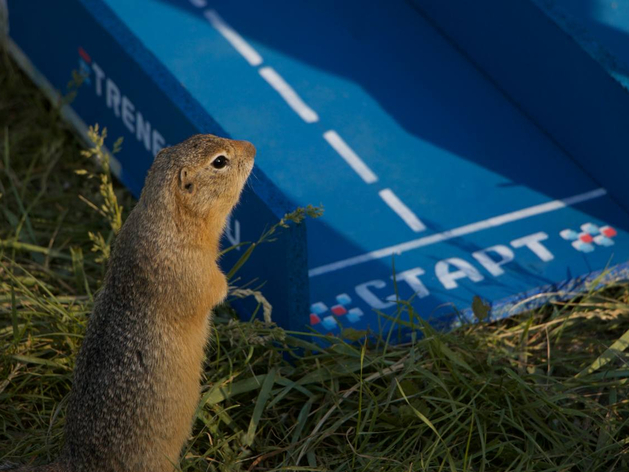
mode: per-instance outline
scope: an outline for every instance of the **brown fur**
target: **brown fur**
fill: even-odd
[[[199,387],[211,309],[223,300],[227,293],[227,282],[217,263],[220,239],[228,214],[236,203],[253,165],[255,149],[250,143],[223,139],[208,135],[197,135],[176,146],[163,150],[156,158],[148,174],[142,196],[118,235],[102,290],[98,295],[78,359],[66,420],[66,445],[58,461],[39,472],[172,472],[178,463],[181,449],[190,433],[192,419],[199,399]],[[230,161],[224,169],[215,169],[211,163],[217,155],[225,155]]]

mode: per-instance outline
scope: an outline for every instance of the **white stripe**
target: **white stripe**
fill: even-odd
[[[206,0],[190,0],[190,3],[196,7],[201,8],[203,8],[207,6],[207,4]]]
[[[378,178],[362,160],[347,144],[338,134],[335,130],[331,130],[324,133],[324,138],[363,180],[368,184],[376,182]]]
[[[213,10],[209,9],[204,11],[204,15],[211,24],[252,66],[257,66],[261,64],[263,60],[256,50],[252,47],[234,30]]]
[[[309,107],[299,96],[295,91],[272,67],[264,67],[259,70],[260,75],[273,87],[288,104],[305,122],[310,123],[317,122],[319,118],[316,112]]]
[[[552,211],[604,196],[608,193],[605,189],[601,188],[595,190],[563,199],[549,202],[502,215],[429,236],[385,248],[315,268],[309,271],[309,276],[313,277],[363,263],[416,249],[465,235],[491,228]]]
[[[425,226],[409,208],[396,196],[392,190],[388,189],[384,189],[379,192],[380,196],[387,204],[413,231],[418,232],[425,230]]]

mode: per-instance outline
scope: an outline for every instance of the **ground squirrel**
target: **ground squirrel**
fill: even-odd
[[[65,446],[57,462],[35,470],[42,472],[172,472],[179,461],[180,452],[190,432],[194,413],[199,399],[201,374],[211,309],[223,300],[228,292],[226,278],[217,265],[220,238],[228,215],[236,203],[253,166],[255,149],[251,143],[220,138],[210,135],[196,135],[178,145],[162,150],[157,156],[149,172],[139,201],[127,219],[116,239],[102,290],[98,294],[78,358],[66,417]]]

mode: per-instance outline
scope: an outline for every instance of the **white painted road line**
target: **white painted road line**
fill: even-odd
[[[563,199],[549,202],[502,215],[429,236],[385,248],[315,268],[309,271],[309,276],[312,277],[382,258],[387,257],[448,240],[523,219],[557,210],[586,201],[598,198],[608,194],[604,187],[595,190]]]
[[[220,17],[216,11],[210,9],[203,12],[206,18],[210,23],[252,66],[257,66],[261,64],[263,60],[256,50],[252,47],[232,28]]]
[[[194,6],[198,8],[205,8],[207,5],[207,1],[205,0],[190,0],[190,3]]]
[[[313,110],[304,102],[290,85],[271,67],[264,67],[259,70],[260,75],[273,87],[288,104],[306,123],[313,123],[319,120],[317,113]]]
[[[362,160],[333,129],[324,133],[324,138],[363,180],[368,184],[376,182],[378,178]]]
[[[379,192],[380,196],[395,213],[415,232],[420,232],[426,229],[426,227],[417,217],[397,196],[391,189],[384,189]]]

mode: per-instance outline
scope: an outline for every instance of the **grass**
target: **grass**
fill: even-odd
[[[416,336],[412,343],[394,347],[382,339],[358,345],[338,338],[327,351],[317,352],[308,342],[269,323],[238,321],[227,305],[219,308],[207,357],[202,396],[191,437],[180,466],[182,471],[598,471],[629,470],[629,399],[627,395],[629,328],[629,285],[618,283],[586,294],[567,303],[554,303],[529,313],[494,324],[478,323],[445,335],[423,325],[410,306],[401,304],[401,309],[411,310]],[[72,370],[93,301],[104,272],[107,245],[113,237],[112,212],[103,214],[103,184],[111,183],[93,161],[83,156],[80,144],[61,121],[58,113],[5,55],[0,58],[0,352],[0,461],[45,463],[55,458],[62,444],[65,403],[71,386]],[[127,192],[115,183],[110,188],[126,215],[134,202]],[[291,356],[296,346],[305,352],[299,359]]]

